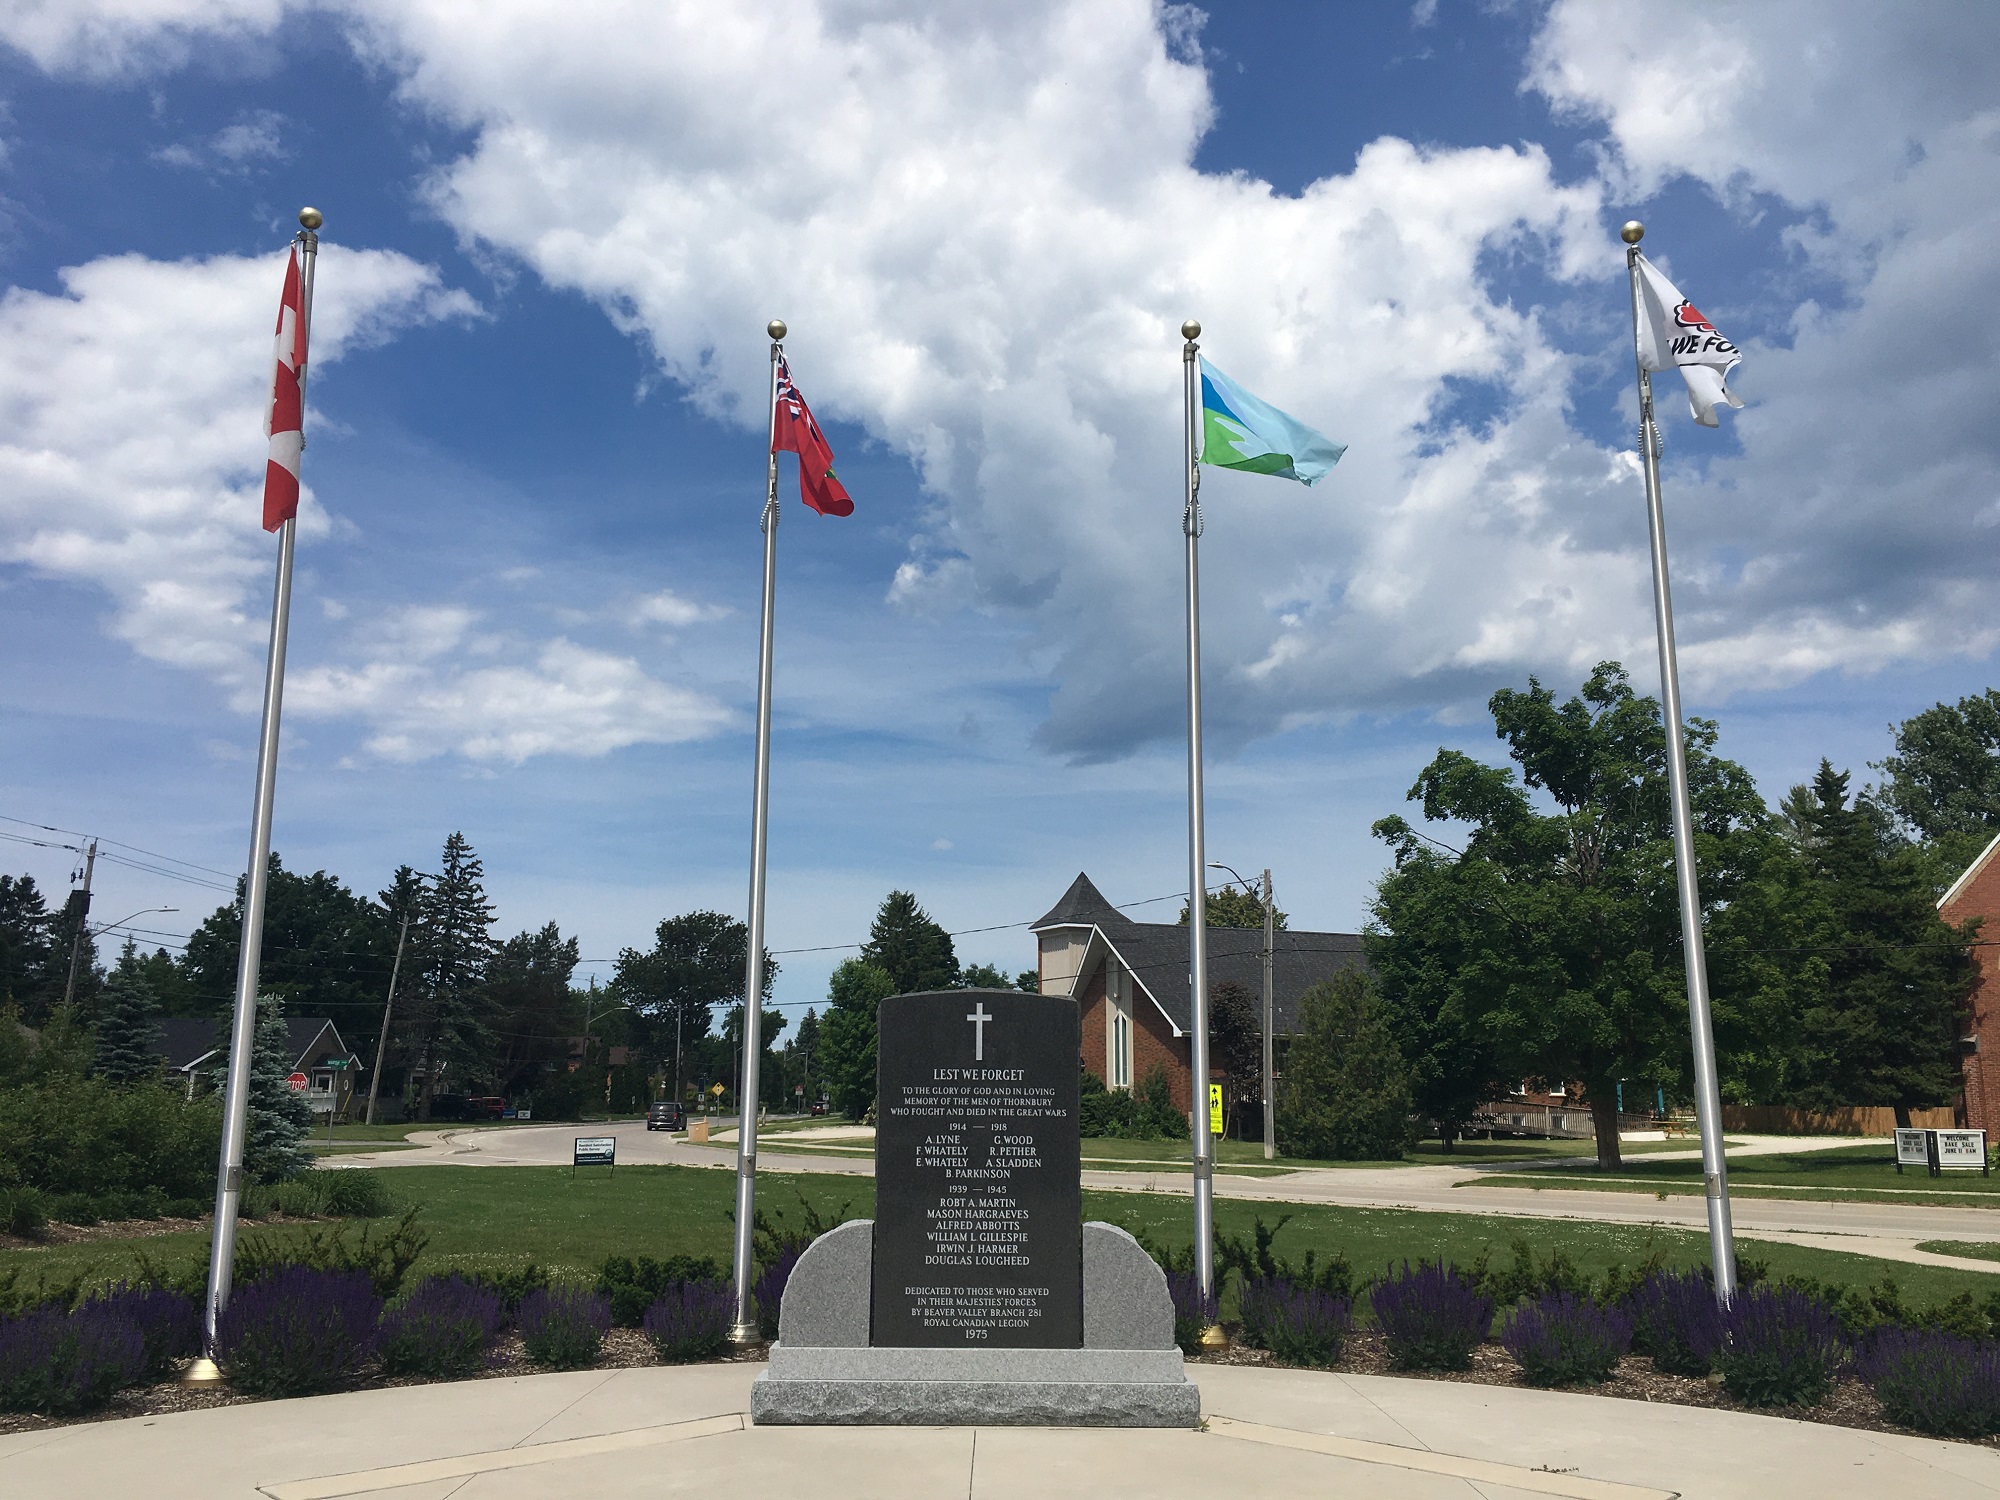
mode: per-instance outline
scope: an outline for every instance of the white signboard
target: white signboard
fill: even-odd
[[[615,1166],[616,1137],[599,1137],[595,1138],[575,1138],[574,1144],[573,1167],[587,1164]]]
[[[1940,1168],[1984,1170],[1986,1166],[1985,1133],[1979,1130],[1937,1130],[1936,1133]]]
[[[1929,1162],[1926,1130],[1897,1128],[1894,1133],[1897,1165],[1927,1167]]]

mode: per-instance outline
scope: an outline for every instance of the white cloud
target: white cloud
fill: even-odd
[[[284,159],[288,155],[280,137],[285,118],[273,111],[263,110],[248,112],[204,141],[175,143],[153,152],[154,159],[166,164],[191,169],[207,168],[227,173],[241,173],[260,163]]]
[[[636,662],[556,638],[524,661],[472,668],[440,659],[460,639],[446,622],[432,620],[432,634],[416,631],[404,655],[379,657],[358,667],[320,666],[289,676],[287,701],[307,717],[362,719],[373,727],[366,749],[388,760],[414,761],[454,751],[476,761],[516,763],[541,753],[594,756],[638,743],[672,744],[705,737],[731,726],[733,715],[708,696],[653,680]]]
[[[674,628],[683,628],[696,624],[710,622],[726,617],[730,612],[726,607],[706,604],[685,598],[671,590],[662,590],[636,599],[626,612],[627,622],[635,626],[658,624]]]
[[[183,63],[198,51],[223,41],[270,36],[287,7],[284,0],[9,0],[0,7],[0,40],[26,54],[42,69],[109,78]]]
[[[1690,173],[1747,216],[1780,206],[1798,264],[1741,284],[1691,287],[1706,308],[1755,302],[1788,346],[1749,348],[1737,455],[1672,436],[1670,481],[1687,661],[1716,690],[1992,647],[1979,596],[1996,508],[1995,387],[2000,33],[1982,8],[1779,3],[1675,12],[1557,0],[1528,60],[1529,82],[1578,119],[1603,121],[1611,146],[1601,176],[1565,185],[1537,146],[1429,150],[1386,138],[1296,196],[1191,166],[1212,113],[1193,14],[1133,0],[953,9],[886,1],[763,9],[617,0],[566,8],[493,0],[473,28],[448,0],[349,0],[364,53],[401,76],[406,97],[470,134],[474,144],[430,181],[438,211],[559,286],[595,297],[710,412],[761,421],[764,319],[789,318],[794,368],[822,415],[850,419],[911,460],[936,498],[888,592],[911,610],[972,606],[1019,615],[1057,687],[1043,738],[1071,755],[1114,755],[1178,729],[1179,685],[1178,323],[1198,315],[1214,359],[1254,390],[1353,444],[1344,465],[1315,492],[1211,473],[1204,578],[1212,729],[1223,742],[1320,715],[1447,703],[1526,669],[1571,671],[1604,654],[1642,662],[1651,650],[1643,528],[1630,463],[1579,435],[1567,412],[1575,366],[1621,318],[1617,251],[1597,219],[1607,193],[1637,197]],[[1516,258],[1557,279],[1560,303],[1545,316],[1506,299],[1494,269]],[[1825,308],[1795,290],[1808,274],[1846,289]],[[1475,425],[1451,416],[1466,389],[1489,413]]]
[[[112,604],[107,628],[145,657],[201,673],[231,689],[239,707],[253,711],[261,684],[273,540],[259,529],[271,320],[283,271],[279,257],[159,262],[128,254],[66,270],[60,296],[13,288],[0,304],[0,561],[107,593]],[[288,699],[298,714],[360,718],[374,729],[373,752],[408,759],[455,749],[477,760],[514,760],[540,753],[598,754],[633,742],[674,743],[721,728],[728,714],[704,695],[656,682],[633,662],[558,639],[540,644],[481,629],[477,610],[452,602],[374,610],[350,629],[344,664],[293,664]],[[323,373],[349,349],[382,341],[418,324],[478,313],[467,294],[444,287],[436,270],[391,252],[327,248],[323,250],[313,323],[312,368]],[[308,490],[300,532],[327,541],[335,528]],[[351,605],[328,600],[322,613],[336,622],[356,613]]]

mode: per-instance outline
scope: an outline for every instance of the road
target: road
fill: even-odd
[[[1493,1175],[1494,1163],[1460,1166],[1430,1164],[1383,1168],[1297,1169],[1284,1176],[1263,1178],[1217,1173],[1216,1195],[1241,1200],[1476,1214],[1497,1218],[1578,1220],[1706,1231],[1705,1206],[1700,1197],[1555,1188],[1534,1189],[1464,1185],[1472,1176]],[[1731,1200],[1737,1236],[1871,1255],[1905,1262],[2000,1274],[2000,1262],[1933,1254],[1916,1247],[1926,1240],[2000,1241],[2000,1209],[1738,1197]],[[615,1136],[619,1164],[666,1164],[733,1170],[734,1139],[703,1145],[632,1122],[598,1126],[456,1127],[412,1134],[415,1149],[347,1154],[326,1167],[514,1166],[570,1164],[574,1139],[583,1134]],[[766,1170],[872,1176],[872,1157],[838,1157],[785,1150],[788,1131],[762,1136],[759,1153]],[[1188,1194],[1191,1174],[1162,1166],[1159,1170],[1085,1170],[1082,1185],[1093,1190]],[[873,1133],[832,1125],[809,1132],[818,1143],[867,1145]],[[1745,1140],[1744,1151],[1797,1150],[1799,1141],[1776,1137]],[[733,1135],[734,1120],[717,1119],[711,1127]]]

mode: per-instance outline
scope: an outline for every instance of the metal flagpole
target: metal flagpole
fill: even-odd
[[[1263,1094],[1264,1156],[1267,1161],[1275,1159],[1274,1042],[1274,990],[1273,977],[1275,908],[1271,872],[1267,867],[1263,872],[1264,939],[1262,958],[1262,1090]]]
[[[249,1082],[254,1046],[260,954],[266,896],[296,529],[295,516],[281,525],[249,856],[225,1098],[222,1151],[219,1163],[210,1260],[203,1316],[203,1354],[183,1377],[192,1384],[220,1379],[214,1363],[218,1319],[230,1296],[237,1214],[241,1196]],[[301,257],[300,345],[310,350],[310,324],[321,213],[309,207],[299,212]],[[302,402],[310,362],[298,374]]]
[[[742,1082],[740,1086],[734,1267],[737,1316],[729,1337],[741,1346],[757,1340],[759,1330],[751,1307],[754,1276],[753,1236],[763,968],[773,656],[776,536],[780,513],[777,495],[776,425],[779,363],[788,326],[776,318],[766,327],[770,338],[770,396],[766,502],[760,527],[765,535],[753,822],[753,845],[744,994]]]
[[[1209,1065],[1205,901],[1205,815],[1204,811],[1198,572],[1198,541],[1201,529],[1198,501],[1198,342],[1200,323],[1191,319],[1183,323],[1185,483],[1184,528],[1186,564],[1188,681],[1190,1018],[1194,1248],[1198,1287],[1205,1305],[1212,1304],[1215,1294],[1213,1255],[1213,1145],[1208,1104]],[[1225,1340],[1218,1325],[1211,1324],[1201,1337],[1204,1347],[1219,1347]]]
[[[1639,351],[1641,309],[1638,258],[1645,227],[1637,220],[1627,222],[1620,233],[1627,247],[1641,421],[1640,438],[1648,513],[1663,712],[1672,808],[1672,829],[1695,1071],[1696,1112],[1700,1138],[1715,1295],[1726,1306],[1736,1291],[1736,1271],[1714,1043],[1694,848],[1659,470],[1660,438],[1654,411],[1649,375]]]

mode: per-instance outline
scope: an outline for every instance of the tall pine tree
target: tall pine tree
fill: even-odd
[[[837,1107],[854,1119],[860,1120],[875,1101],[878,1035],[878,1008],[881,1001],[903,991],[888,972],[860,959],[848,959],[835,969],[830,979],[827,1009],[822,1015],[819,1070]]]
[[[884,900],[871,927],[870,940],[861,949],[861,960],[888,975],[896,988],[891,993],[902,994],[954,988],[960,984],[960,968],[950,935],[924,911],[913,894],[894,890]]]
[[[462,833],[454,832],[444,843],[438,874],[420,907],[424,968],[413,1027],[423,1084],[418,1117],[429,1120],[441,1068],[452,1068],[460,1078],[489,1059],[493,1039],[487,1024],[488,1005],[484,985],[494,945],[490,934],[494,915],[483,888],[483,865]]]
[[[1849,776],[1823,761],[1810,789],[1797,788],[1785,804],[1813,876],[1803,984],[1808,996],[1801,1019],[1794,1101],[1809,1107],[1890,1106],[1906,1128],[1913,1108],[1950,1103],[1960,1087],[1959,1039],[1974,968],[1966,948],[1975,935],[1972,927],[1954,928],[1940,918],[1917,851],[1897,841],[1887,815],[1866,797],[1848,801]]]

